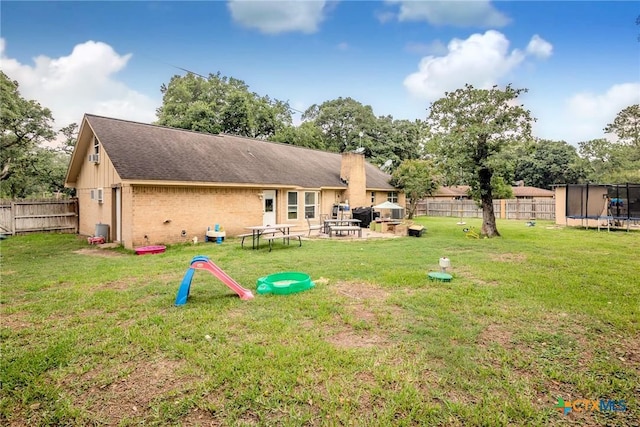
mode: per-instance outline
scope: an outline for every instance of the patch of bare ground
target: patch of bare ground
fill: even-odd
[[[640,374],[640,335],[636,334],[635,336],[621,340],[620,345],[621,355],[617,357],[627,364],[633,369]]]
[[[489,324],[479,335],[477,341],[478,344],[483,347],[489,347],[493,344],[496,344],[503,348],[508,349],[513,348],[512,340],[513,336],[513,331],[504,325],[493,323],[495,324]]]
[[[337,293],[344,295],[355,300],[371,300],[375,302],[384,302],[389,295],[387,291],[381,289],[374,285],[366,283],[349,283],[343,282],[335,285],[333,288]]]
[[[180,375],[180,370],[184,362],[169,360],[131,362],[106,370],[109,379],[105,379],[105,369],[100,367],[79,376],[69,376],[62,382],[74,395],[75,404],[83,407],[97,419],[108,425],[118,425],[122,420],[135,418],[141,420],[152,416],[153,404],[160,401],[171,399],[188,392],[196,381],[196,377]],[[109,380],[117,376],[114,381]]]
[[[0,326],[10,329],[14,331],[19,331],[27,328],[33,326],[31,322],[28,321],[24,313],[20,312],[16,312],[8,314],[0,314]]]
[[[84,248],[73,252],[82,255],[94,256],[103,257],[120,257],[124,255],[120,253],[115,251],[106,249],[94,248]]]
[[[134,283],[128,280],[116,280],[114,281],[106,282],[92,287],[92,289],[97,290],[103,290],[105,289],[123,291],[129,289]]]
[[[492,260],[498,262],[503,262],[520,263],[525,262],[527,258],[526,254],[520,253],[503,253],[501,254],[493,254],[491,257]]]
[[[388,292],[374,285],[366,283],[348,283],[344,282],[336,284],[333,288],[334,292],[347,299],[345,306],[347,313],[356,319],[370,325],[376,325],[379,316],[387,314],[390,309],[397,308],[387,304]],[[328,342],[338,347],[345,348],[368,348],[385,346],[389,345],[388,337],[382,335],[377,332],[378,328],[369,328],[355,329],[351,324],[343,323],[334,334],[327,338]]]
[[[181,418],[181,425],[185,426],[202,427],[215,427],[224,426],[225,424],[215,418],[213,414],[209,410],[205,410],[195,407],[185,416]]]
[[[337,347],[344,348],[371,348],[389,345],[386,337],[380,336],[370,331],[362,331],[346,330],[337,333],[327,338],[327,341]]]
[[[450,272],[458,274],[462,277],[466,278],[474,284],[482,286],[496,286],[500,283],[496,281],[486,281],[477,277],[471,269],[464,267],[457,267]]]

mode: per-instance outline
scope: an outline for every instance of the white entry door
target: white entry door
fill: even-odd
[[[276,194],[275,190],[263,190],[263,224],[264,226],[276,224]]]

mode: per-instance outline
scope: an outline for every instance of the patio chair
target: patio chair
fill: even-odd
[[[311,224],[311,222],[309,216],[306,217],[306,218],[308,225],[309,230],[308,231],[308,236],[310,237],[312,229],[313,230],[319,230],[323,229],[323,225],[321,224]]]

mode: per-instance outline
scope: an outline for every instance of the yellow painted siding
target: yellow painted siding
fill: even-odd
[[[83,164],[76,181],[76,194],[78,198],[80,216],[79,229],[79,234],[84,235],[93,235],[95,232],[95,225],[99,223],[107,224],[112,228],[112,186],[119,184],[121,180],[115,170],[111,161],[101,146],[100,148],[100,163],[96,164],[89,162],[88,155],[84,155]],[[96,200],[91,200],[91,189],[95,190],[99,188],[103,188],[103,202],[100,203]]]

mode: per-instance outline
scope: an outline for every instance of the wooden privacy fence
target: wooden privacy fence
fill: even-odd
[[[523,220],[539,219],[542,220],[555,220],[555,200],[523,199],[500,199],[493,201],[494,209],[496,218]],[[482,211],[473,200],[423,200],[418,203],[416,211],[416,216],[436,216],[470,218],[482,218]]]
[[[56,231],[72,233],[78,233],[78,206],[77,199],[70,199],[66,200],[26,201],[0,201],[0,233],[13,235],[23,233],[47,231]]]

